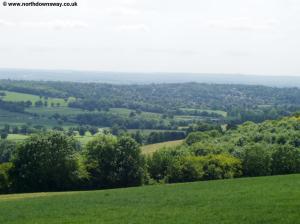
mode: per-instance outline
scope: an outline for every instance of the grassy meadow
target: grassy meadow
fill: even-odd
[[[173,224],[193,223],[198,224],[230,224],[234,223],[253,224],[295,224],[300,222],[300,193],[299,189],[300,181],[300,175],[288,175],[286,176],[277,176],[201,182],[178,184],[150,186],[131,188],[82,192],[41,193],[4,195],[0,196],[0,223],[11,224],[29,224],[66,223],[81,224],[94,223],[117,224],[136,224],[140,223]]]

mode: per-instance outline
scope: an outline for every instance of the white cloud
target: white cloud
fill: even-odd
[[[129,24],[131,25],[126,25],[120,26],[116,29],[119,31],[130,32],[132,31],[133,32],[149,32],[151,31],[150,27],[145,24]]]
[[[16,24],[10,21],[2,20],[0,18],[0,27],[11,27],[16,25]]]
[[[56,20],[52,21],[47,21],[33,22],[29,21],[18,23],[17,25],[21,27],[32,28],[47,28],[60,30],[61,29],[84,29],[88,27],[88,24],[84,23],[86,22],[78,21],[59,20]]]
[[[109,15],[122,16],[136,16],[141,14],[141,12],[135,9],[126,7],[120,7],[116,8],[107,8],[106,11]]]
[[[132,5],[136,4],[137,0],[123,0],[123,3],[128,5]]]
[[[208,25],[210,28],[219,29],[223,29],[231,31],[259,31],[268,30],[272,28],[278,24],[277,20],[271,19],[255,21],[251,19],[247,18],[232,18],[234,19],[230,19],[214,20],[209,22]]]

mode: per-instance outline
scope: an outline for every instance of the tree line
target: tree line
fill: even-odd
[[[190,132],[182,145],[175,147],[161,149],[146,157],[141,152],[140,145],[126,133],[117,137],[110,134],[101,134],[86,144],[83,148],[73,137],[58,131],[54,131],[34,134],[23,142],[0,141],[0,193],[74,190],[87,189],[97,189],[136,186],[146,184],[169,183],[234,178],[245,176],[259,176],[298,173],[300,172],[300,116],[294,116],[273,121],[268,121],[258,124],[248,122],[228,130],[216,129]]]

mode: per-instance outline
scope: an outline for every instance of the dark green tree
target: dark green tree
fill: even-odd
[[[271,162],[272,162],[270,146],[266,145],[258,144],[254,144],[252,145],[248,145],[243,148],[242,160],[243,170],[243,174],[246,176],[261,176],[270,175],[271,173]]]
[[[272,156],[272,173],[276,175],[277,174],[285,174],[296,173],[300,172],[300,149],[289,145],[286,145],[277,147],[276,148]]]
[[[87,159],[87,169],[90,174],[92,187],[96,188],[119,187],[135,186],[143,184],[144,170],[144,166],[145,164],[139,146],[132,138],[125,136],[118,139],[111,135],[100,135],[86,145]]]
[[[77,145],[75,141],[72,138],[68,137],[60,132],[50,132],[33,135],[22,144],[18,148],[15,159],[13,161],[14,166],[11,172],[14,187],[17,192],[55,191],[77,189],[80,180],[84,175],[84,171],[80,169]]]

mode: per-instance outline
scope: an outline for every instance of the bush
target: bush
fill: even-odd
[[[172,165],[173,161],[177,159],[182,157],[191,156],[192,154],[189,150],[188,148],[182,147],[178,147],[176,148],[163,148],[155,152],[154,152],[152,156],[148,158],[148,171],[150,175],[150,177],[157,181],[160,181],[166,178],[168,171],[169,167]]]
[[[178,182],[186,182],[197,181],[202,180],[204,175],[203,166],[203,159],[200,157],[192,156],[188,156],[190,157],[182,157],[177,159],[173,161],[168,168],[167,173],[167,182],[171,183]]]
[[[4,140],[0,140],[0,163],[3,163],[10,162],[16,150],[16,143],[12,141]]]
[[[11,184],[11,181],[9,176],[9,172],[12,167],[12,163],[4,163],[0,164],[0,192],[1,194],[5,193],[9,193]]]
[[[243,174],[246,176],[261,176],[270,175],[271,173],[271,164],[272,160],[271,155],[271,148],[266,145],[259,144],[255,144],[253,145],[249,145],[243,148],[243,152],[241,158],[242,156]]]
[[[205,156],[209,154],[218,154],[222,152],[222,150],[217,148],[216,146],[208,143],[197,142],[197,143],[192,144],[191,147],[190,146],[192,152],[197,156]]]
[[[170,183],[177,182],[181,182],[203,180],[221,179],[239,177],[242,175],[242,165],[240,160],[228,154],[211,154],[204,156],[194,156],[188,148],[182,147],[177,147],[179,148],[169,149],[165,148],[155,152],[152,157],[148,159],[148,168],[151,178],[159,181],[163,180]]]
[[[197,142],[200,142],[206,140],[211,136],[207,135],[209,134],[205,132],[193,132],[191,133],[187,136],[187,137],[185,141],[188,145],[191,145]]]
[[[236,177],[240,177],[242,174],[242,165],[240,160],[228,154],[219,154],[217,155],[209,155],[202,157],[201,157],[203,161],[204,178],[205,180],[222,179],[232,178]]]

